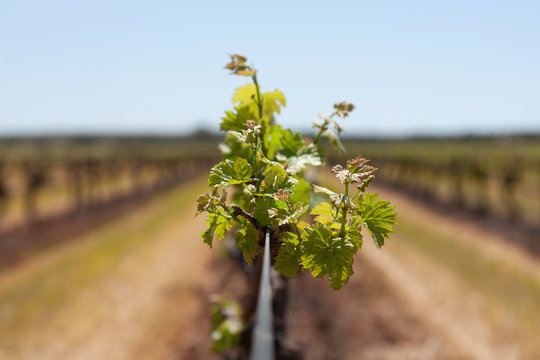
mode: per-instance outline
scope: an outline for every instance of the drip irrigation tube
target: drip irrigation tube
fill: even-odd
[[[249,360],[275,360],[274,349],[274,338],[272,308],[272,291],[270,281],[270,259],[269,232],[267,231],[265,235],[265,243],[263,257],[263,261],[257,306],[252,338],[252,344]]]

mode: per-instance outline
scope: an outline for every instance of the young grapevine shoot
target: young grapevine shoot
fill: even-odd
[[[262,251],[264,233],[269,230],[275,270],[290,278],[307,269],[315,277],[328,276],[332,289],[339,289],[346,284],[353,273],[353,258],[363,244],[362,228],[366,229],[377,247],[383,246],[397,220],[393,208],[389,202],[379,199],[377,194],[366,192],[374,177],[375,170],[366,158],[356,157],[342,166],[337,164],[331,170],[343,185],[343,192],[336,192],[312,182],[307,169],[323,166],[325,159],[321,141],[327,141],[338,151],[344,152],[339,136],[343,129],[336,119],[345,119],[354,108],[352,104],[345,102],[335,104],[333,113],[328,116],[319,114],[320,121],[314,124],[317,134],[312,140],[304,138],[299,134],[276,124],[276,117],[287,103],[284,94],[278,90],[262,93],[257,78],[257,71],[244,56],[234,54],[225,68],[235,75],[251,78],[251,82],[236,89],[232,99],[234,109],[226,112],[219,127],[227,133],[220,147],[224,159],[211,169],[208,182],[210,190],[199,197],[197,214],[208,212],[207,228],[201,235],[205,243],[212,247],[214,240],[223,239],[234,226],[236,246],[242,251],[245,262],[250,265]],[[312,206],[315,200],[322,196],[328,200]]]

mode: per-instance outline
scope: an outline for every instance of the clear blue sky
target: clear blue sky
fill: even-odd
[[[343,124],[350,134],[398,135],[420,133],[446,134],[476,132],[540,131],[540,1],[314,1],[46,1],[0,1],[0,134],[73,133],[179,133],[203,126],[216,129],[223,111],[230,108],[231,91],[246,80],[230,76],[222,69],[232,51],[246,55],[259,70],[263,90],[281,89],[287,97],[288,105],[279,121],[296,129],[309,128],[317,113],[328,113],[335,101],[348,100],[357,105],[357,110]]]

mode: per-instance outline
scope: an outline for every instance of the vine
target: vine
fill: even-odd
[[[359,156],[342,165],[336,165],[331,170],[343,185],[343,192],[336,192],[310,181],[306,170],[323,166],[325,157],[321,141],[326,141],[341,153],[345,151],[339,137],[343,129],[336,119],[345,119],[354,108],[351,103],[341,102],[334,105],[334,110],[329,116],[319,115],[320,121],[313,123],[317,132],[313,140],[303,138],[300,134],[276,124],[275,119],[287,102],[282,91],[261,92],[256,70],[243,55],[232,54],[230,63],[225,66],[232,74],[251,78],[252,82],[236,89],[232,98],[234,110],[226,111],[219,128],[227,133],[220,147],[224,159],[211,169],[208,182],[210,190],[198,198],[197,214],[208,212],[207,229],[200,235],[211,248],[215,240],[223,239],[234,226],[236,246],[240,249],[247,264],[251,265],[262,251],[264,231],[270,232],[274,269],[287,277],[296,276],[299,271],[309,271],[315,277],[328,276],[331,289],[339,289],[346,284],[353,273],[354,256],[363,244],[362,228],[366,229],[377,247],[383,246],[396,221],[394,207],[366,190],[374,178],[375,168],[369,165],[369,160]],[[323,195],[328,201],[315,203]]]

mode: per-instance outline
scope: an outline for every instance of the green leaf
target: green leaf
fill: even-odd
[[[207,192],[207,193],[199,195],[197,201],[198,204],[197,209],[196,216],[200,214],[202,212],[211,209],[212,205],[212,198],[209,192]]]
[[[248,107],[251,114],[251,119],[260,121],[257,101],[256,88],[254,84],[247,84],[237,88],[232,98],[233,104],[237,104],[240,106],[244,106]],[[274,115],[280,113],[282,107],[287,103],[284,94],[279,90],[274,90],[274,91],[261,94],[262,108],[262,112],[263,118],[266,117],[270,120],[270,124],[272,124],[274,119]]]
[[[267,226],[270,222],[270,217],[269,210],[277,207],[277,200],[271,197],[266,196],[262,197],[258,197],[256,200],[256,204],[254,213],[253,217],[257,220],[257,224],[261,227]]]
[[[240,107],[235,107],[235,111],[226,111],[224,116],[222,117],[222,121],[220,124],[220,130],[227,131],[233,130],[234,131],[240,131],[246,129],[246,124],[247,120],[254,119],[253,115],[252,110],[249,106],[238,106]]]
[[[304,142],[300,134],[300,133],[293,134],[291,130],[287,129],[287,130],[282,131],[280,140],[282,148],[279,152],[283,157],[287,158],[292,156],[296,156],[299,150],[304,146]]]
[[[310,197],[311,185],[307,181],[303,179],[299,179],[299,181],[294,187],[293,193],[291,194],[289,199],[290,203],[303,203],[308,204],[310,201]]]
[[[352,243],[359,249],[362,247],[363,242],[362,227],[358,218],[354,217],[353,217],[350,222],[346,228],[346,232]]]
[[[394,211],[395,206],[390,206],[390,202],[381,200],[377,198],[378,194],[365,193],[365,196],[359,198],[358,203],[358,211],[363,223],[368,230],[376,246],[379,248],[384,245],[384,240],[388,238],[393,229],[392,225],[397,223],[396,220],[396,215]]]
[[[223,186],[244,183],[250,181],[252,170],[248,162],[244,158],[238,157],[233,160],[228,159],[223,161],[212,168],[209,179],[209,186],[216,186],[220,185]]]
[[[277,150],[281,147],[281,140],[280,140],[282,133],[282,127],[279,125],[274,125],[276,126],[271,126],[268,132],[267,147],[267,156],[269,159],[273,159],[275,155]]]
[[[303,170],[309,165],[316,166],[320,166],[324,163],[321,155],[317,147],[313,144],[309,144],[309,145],[300,149],[297,154],[289,157],[284,157],[282,154],[278,155],[278,160],[285,161],[289,164],[286,171],[294,175]]]
[[[280,240],[284,242],[284,244],[280,249],[275,262],[274,266],[276,270],[281,272],[284,276],[293,277],[298,273],[302,251],[299,245],[299,240],[296,234],[289,232],[285,232],[281,234]]]
[[[231,130],[227,132],[229,133],[228,134],[235,138],[239,141],[244,143],[248,143],[247,137],[245,133],[237,131]]]
[[[231,227],[232,224],[230,219],[221,213],[209,213],[206,223],[207,229],[201,233],[204,243],[205,243],[212,247],[214,237],[220,240],[224,238],[227,232]]]
[[[258,241],[259,234],[258,230],[248,223],[244,221],[244,226],[235,234],[236,245],[241,251],[243,255],[245,261],[250,267],[252,264],[254,259],[260,251],[260,247]]]
[[[246,143],[239,140],[228,132],[224,140],[224,144],[221,146],[222,150],[226,150],[225,152],[221,151],[225,159],[228,159],[234,161],[239,157],[241,158],[248,159],[252,158],[253,153],[251,147]],[[222,148],[226,147],[226,149]]]
[[[301,259],[301,263],[305,268],[310,269],[313,277],[321,277],[328,274],[332,289],[339,289],[345,284],[353,273],[352,265],[353,263],[353,257],[358,248],[347,238],[334,237],[334,235],[331,228],[323,224],[317,224],[307,228],[302,235],[304,252]]]
[[[252,115],[251,119],[256,120],[260,120],[258,110],[256,90],[256,86],[253,84],[246,84],[246,85],[238,87],[233,95],[232,100],[233,104],[240,106],[247,106]],[[286,105],[286,99],[283,93],[279,90],[274,90],[274,91],[261,94],[261,98],[263,111],[263,117],[268,117],[273,123],[274,114],[278,114],[281,112],[281,108]]]
[[[256,88],[254,84],[249,83],[243,86],[238,87],[235,91],[232,97],[232,104],[247,105],[256,104]]]
[[[198,196],[197,202],[198,204],[197,209],[196,216],[200,214],[200,213],[204,211],[211,212],[217,212],[219,206],[224,206],[227,196],[227,190],[219,187],[214,187],[211,192],[207,192]]]
[[[326,224],[333,222],[334,220],[332,213],[332,208],[330,203],[325,202],[321,202],[321,203],[314,207],[310,213],[310,214],[315,215],[317,215],[314,220],[317,222],[321,223]]]
[[[264,181],[270,192],[275,192],[279,189],[283,189],[291,186],[289,178],[289,175],[281,164],[276,162],[269,162],[266,166],[264,172]]]
[[[300,240],[297,235],[291,232],[283,232],[282,234],[281,232],[280,240],[286,244],[296,245],[294,246],[296,246],[300,244]]]
[[[280,140],[282,148],[277,153],[276,157],[279,161],[288,163],[287,171],[293,175],[303,170],[310,164],[316,166],[322,165],[323,160],[318,148],[313,144],[305,145],[304,141],[299,133],[294,133],[290,130],[282,131]]]
[[[299,203],[292,205],[290,209],[285,203],[278,201],[277,204],[283,203],[286,206],[281,206],[276,208],[272,208],[268,210],[271,220],[278,225],[282,225],[292,223],[296,223],[306,214],[309,209],[309,206]]]
[[[274,118],[274,114],[279,114],[282,107],[286,106],[286,99],[283,93],[279,90],[276,90],[262,94],[263,110],[263,116],[267,116],[270,120]]]

